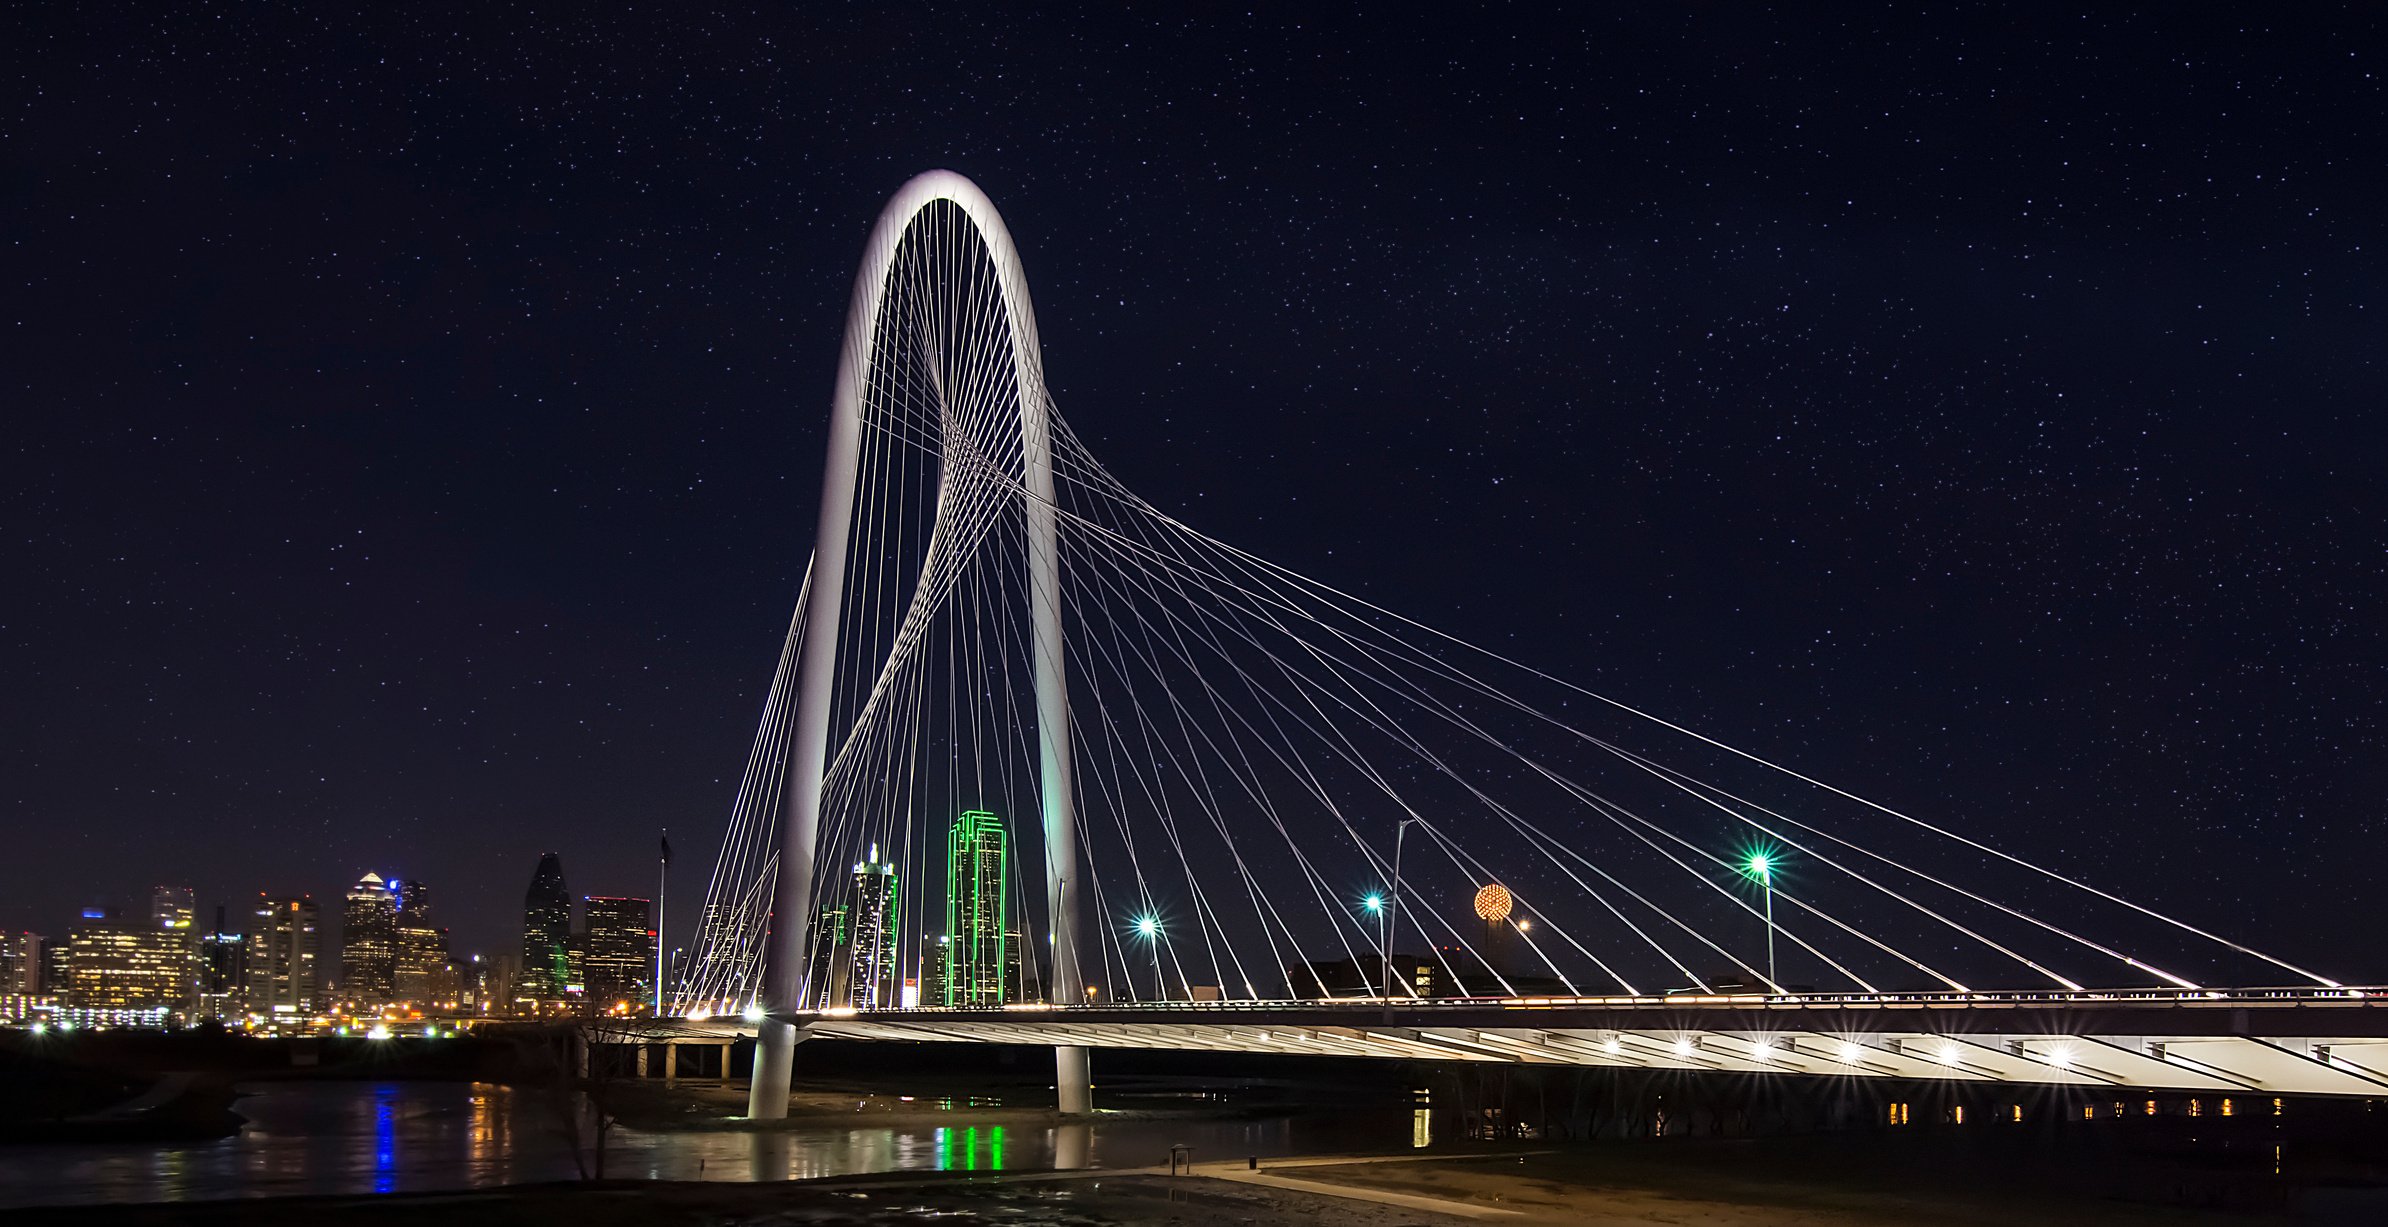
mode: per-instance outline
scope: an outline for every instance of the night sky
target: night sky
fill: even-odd
[[[992,194],[1024,251],[1055,397],[1077,431],[1133,488],[1207,532],[1504,652],[2347,979],[2388,980],[2373,888],[2388,779],[2383,319],[2383,32],[2377,15],[2329,10],[1876,12],[1698,3],[1553,23],[1519,12],[1161,21],[1089,11],[647,10],[22,6],[7,17],[0,133],[1,396],[0,925],[59,933],[80,907],[187,881],[203,905],[304,890],[328,901],[365,869],[427,881],[460,950],[510,950],[538,854],[559,850],[573,893],[651,893],[658,828],[676,843],[674,928],[688,931],[809,547],[835,349],[862,240],[884,197],[920,169],[959,169]]]

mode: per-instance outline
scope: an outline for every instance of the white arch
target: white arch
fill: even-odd
[[[1061,620],[1050,423],[1034,317],[1021,260],[1002,218],[984,192],[961,174],[939,170],[918,175],[896,191],[874,226],[855,282],[835,384],[805,630],[800,653],[794,735],[786,774],[772,947],[765,984],[772,1015],[762,1025],[750,1093],[750,1117],[779,1118],[786,1113],[796,1035],[786,1016],[800,1005],[812,912],[812,874],[829,737],[829,720],[860,455],[863,408],[892,268],[902,241],[916,219],[939,200],[949,202],[965,214],[991,262],[1009,333],[1013,379],[1020,409],[1034,676],[1052,966],[1047,996],[1058,1003],[1076,1003],[1083,994],[1077,946],[1078,850]],[[1056,1047],[1059,1107],[1066,1115],[1089,1111],[1086,1048]]]

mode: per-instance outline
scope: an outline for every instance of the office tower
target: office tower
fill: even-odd
[[[896,1004],[896,981],[900,974],[897,960],[898,880],[892,863],[880,861],[878,845],[872,844],[866,862],[856,864],[852,872],[852,896],[849,926],[852,964],[846,1001],[857,1008],[889,1008]]]
[[[44,936],[29,932],[0,933],[0,996],[40,997],[44,992],[43,960]]]
[[[165,930],[191,931],[195,928],[196,914],[195,889],[189,886],[161,886],[154,887],[152,894],[151,917],[154,927]]]
[[[285,1018],[310,1016],[319,1006],[319,973],[320,921],[318,905],[308,896],[270,897],[260,893],[247,936],[245,1008],[252,1014]]]
[[[489,1014],[501,1007],[504,1001],[496,995],[497,970],[479,954],[466,957],[451,956],[439,985],[445,1007],[472,1014]]]
[[[635,1012],[643,1010],[653,975],[656,935],[650,924],[651,901],[645,898],[592,896],[584,899],[585,929],[583,939],[582,973],[585,996],[599,1011],[612,1011],[622,1005]]]
[[[1022,1002],[1035,999],[1023,977],[1023,957],[1026,947],[1023,933],[1015,928],[1004,933],[1002,970],[1003,1002]]]
[[[120,920],[96,909],[85,909],[85,922],[71,929],[68,941],[69,1001],[73,1006],[95,1009],[185,1008],[190,990],[188,932],[157,928],[146,918],[138,922]]]
[[[824,908],[818,912],[810,936],[811,949],[808,953],[805,998],[808,1007],[814,1008],[841,1003],[849,1000],[852,968],[847,921],[849,909],[840,906]]]
[[[525,896],[522,960],[516,987],[517,1000],[541,1003],[564,1001],[568,985],[574,983],[571,953],[573,942],[571,901],[556,852],[543,854]]]
[[[68,949],[64,941],[45,939],[39,950],[38,973],[42,995],[62,999],[66,994],[69,982]]]
[[[160,886],[152,888],[150,916],[153,928],[177,935],[181,956],[176,971],[183,989],[175,1007],[188,1011],[198,1010],[200,1003],[202,971],[196,919],[195,888],[188,886]]]
[[[920,973],[921,989],[918,1004],[925,1007],[940,1008],[950,1004],[946,981],[950,960],[949,947],[951,943],[950,937],[942,934],[932,936],[924,934],[921,946]]]
[[[354,1010],[377,1011],[394,1001],[398,904],[395,892],[379,874],[368,872],[345,894],[341,962],[341,996]]]
[[[946,965],[941,976],[944,1005],[960,1007],[1001,1005],[1007,998],[1008,969],[1017,963],[1016,939],[1008,923],[1008,833],[999,817],[983,810],[962,813],[949,830],[946,893]]]
[[[391,881],[390,885],[397,899],[393,980],[393,999],[422,1007],[440,1003],[443,998],[441,981],[449,966],[448,934],[431,923],[428,891],[420,880]],[[452,1001],[455,994],[451,991],[444,998]]]
[[[218,905],[213,929],[199,938],[198,987],[201,1017],[222,1020],[236,1017],[242,1012],[246,978],[247,950],[244,934],[226,931],[226,908]]]

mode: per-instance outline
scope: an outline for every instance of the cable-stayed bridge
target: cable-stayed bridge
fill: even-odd
[[[781,1115],[799,1035],[1053,1044],[1063,1112],[1087,1110],[1087,1049],[1129,1046],[2290,1093],[2374,1094],[2388,1085],[2388,1017],[2378,997],[2231,938],[2195,909],[2162,908],[1934,815],[1910,813],[1462,640],[1206,535],[1128,489],[1069,428],[1049,396],[1022,260],[991,201],[961,176],[934,171],[903,186],[869,236],[840,355],[814,554],[769,689],[674,1012],[701,1029],[749,1019],[760,1033],[753,1114]]]

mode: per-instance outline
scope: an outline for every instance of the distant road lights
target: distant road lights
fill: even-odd
[[[709,1020],[712,1016],[710,1009],[700,1006],[690,1011],[685,1017],[687,1021],[701,1023]]]
[[[367,1033],[367,1038],[371,1040],[389,1040],[393,1034],[387,1025],[377,1023]]]
[[[750,1003],[742,1012],[741,1016],[743,1020],[751,1024],[759,1024],[766,1020],[768,1012],[758,1003]]]

